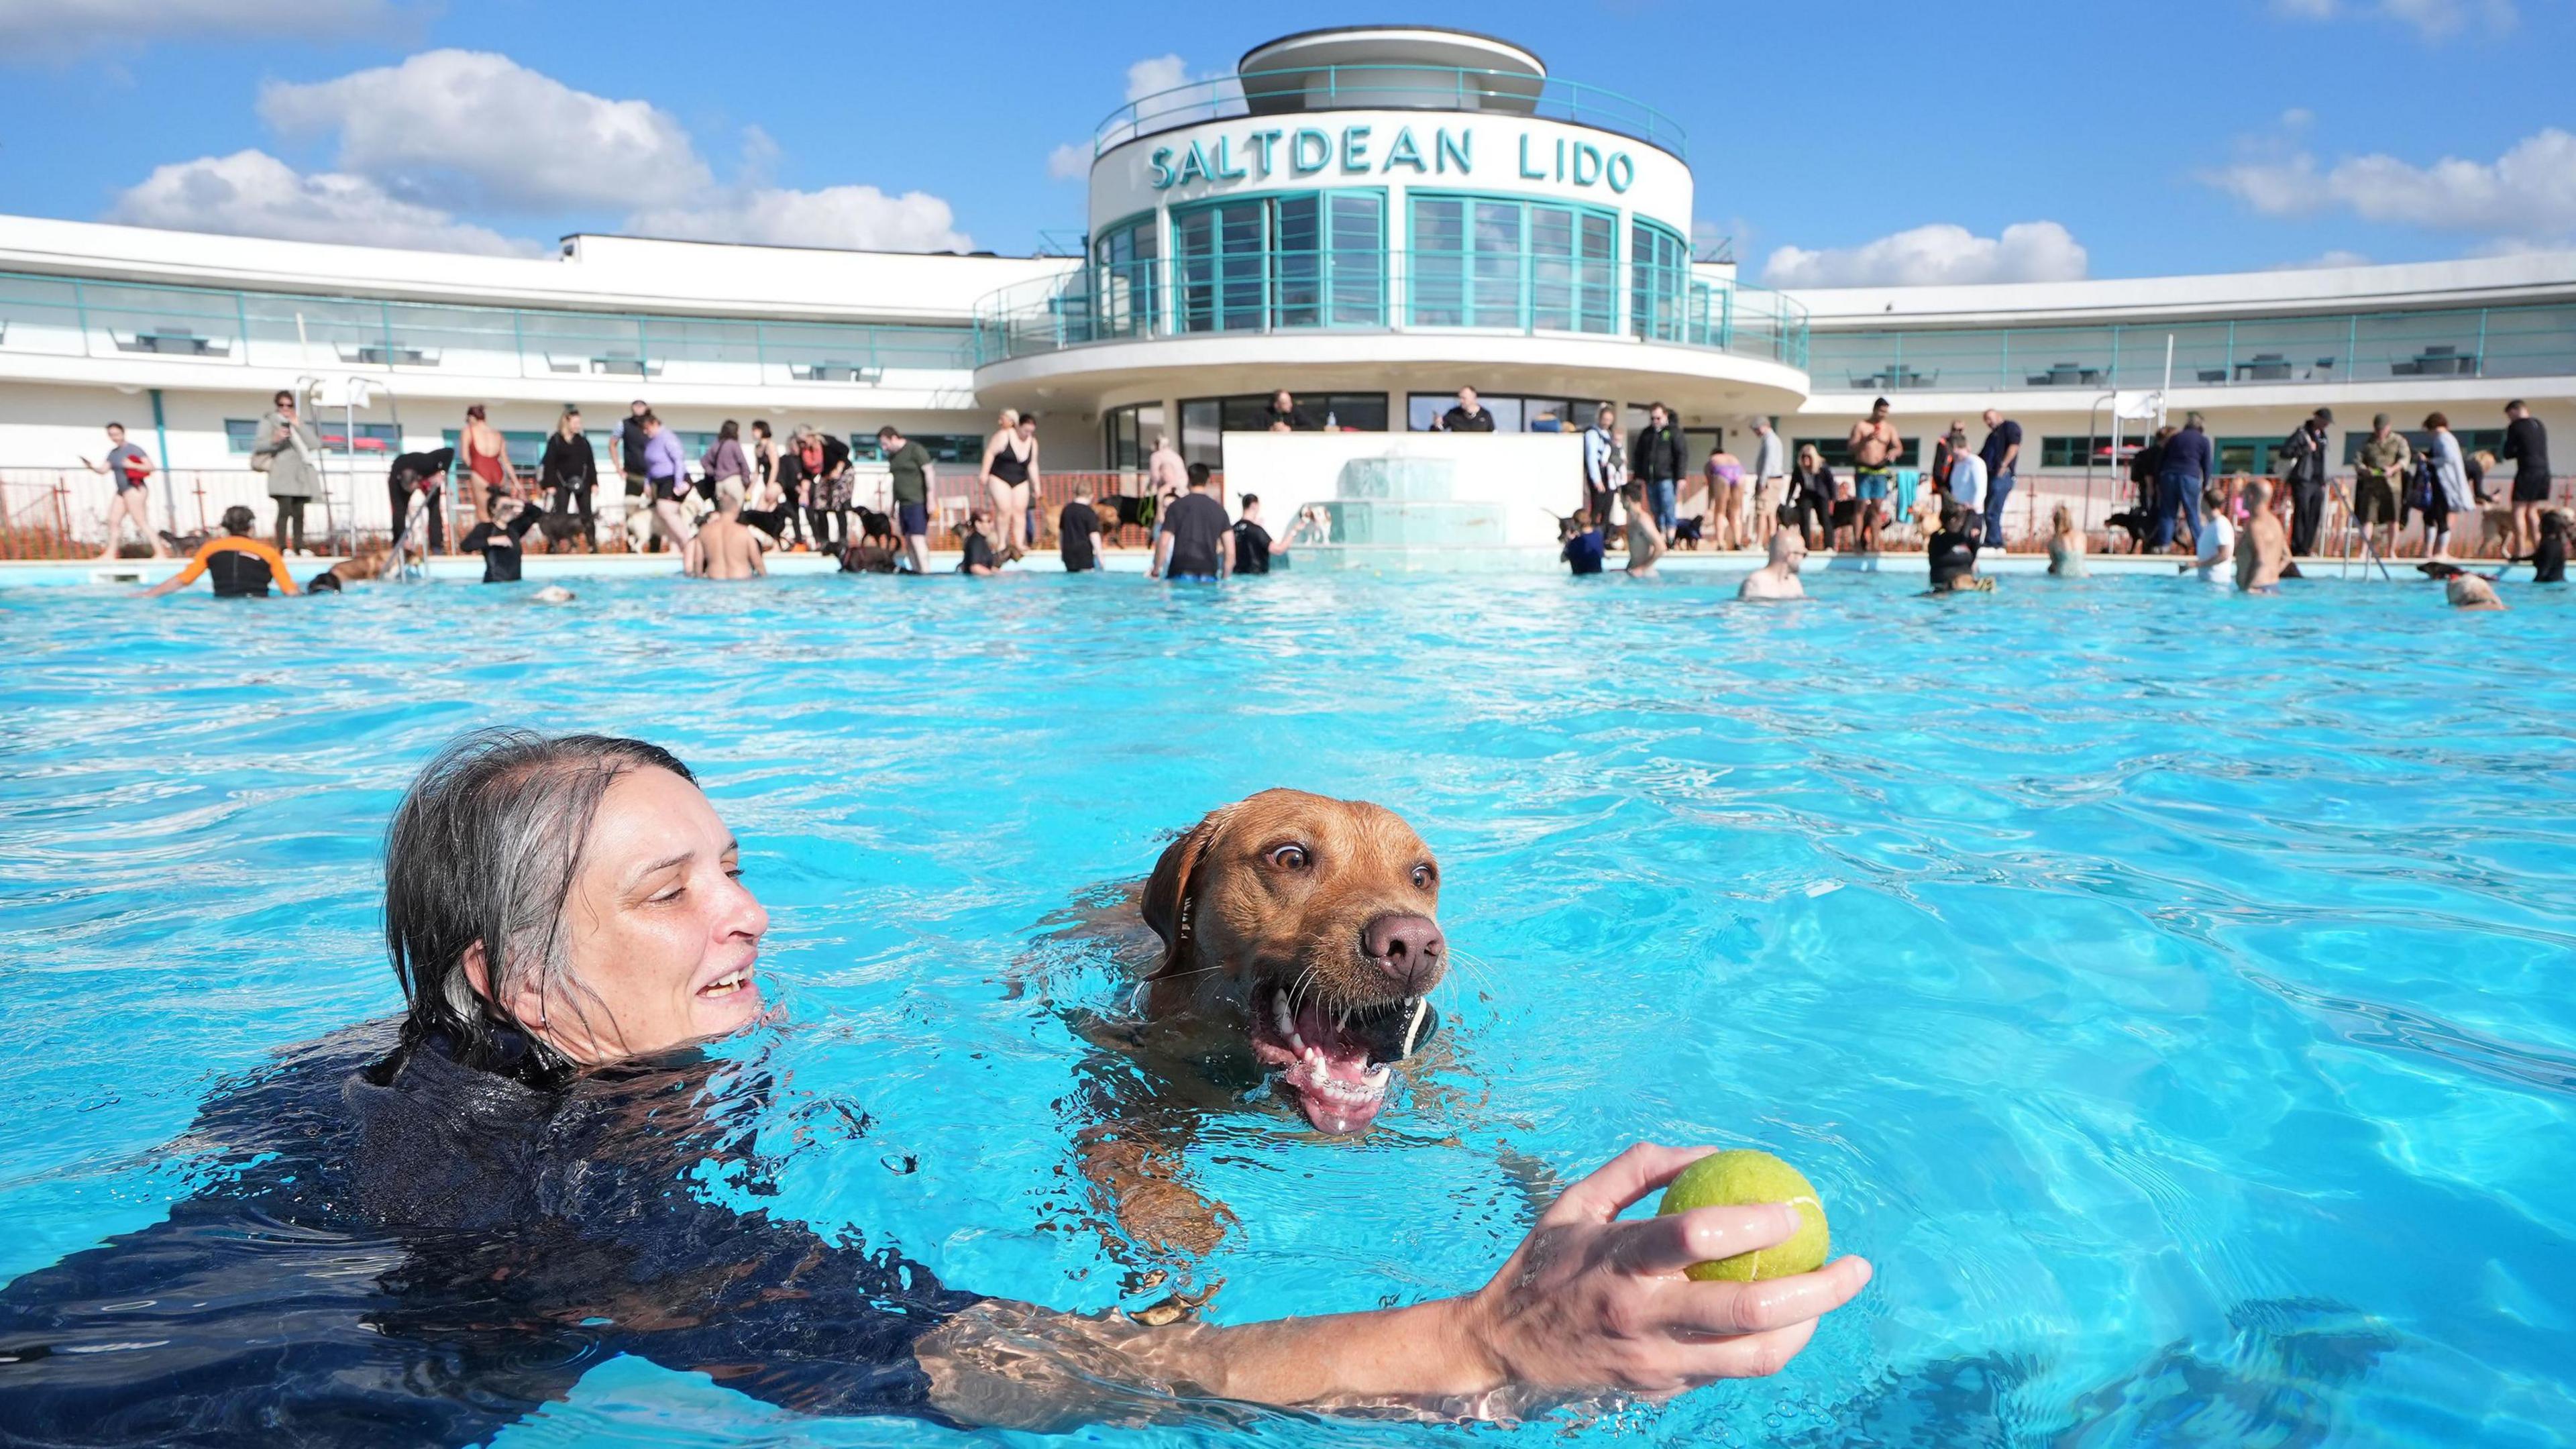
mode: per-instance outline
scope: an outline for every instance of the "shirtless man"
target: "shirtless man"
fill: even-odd
[[[2244,526],[2235,561],[2236,588],[2242,593],[2277,594],[2283,567],[2290,554],[2288,535],[2277,514],[2270,509],[2270,483],[2257,478],[2246,485],[2249,515]]]
[[[1188,485],[1188,468],[1182,456],[1168,435],[1158,436],[1148,462],[1147,477],[1149,495],[1155,499],[1158,519],[1163,511],[1186,492]]]
[[[1808,552],[1805,543],[1795,530],[1781,528],[1772,534],[1768,549],[1768,563],[1745,578],[1739,589],[1739,600],[1769,600],[1798,599],[1807,597],[1798,573]]]
[[[740,521],[745,495],[740,478],[728,477],[718,483],[716,512],[699,528],[695,543],[702,576],[715,579],[740,579],[766,575],[760,534]]]
[[[1854,468],[1854,491],[1858,515],[1856,546],[1862,552],[1877,551],[1884,503],[1891,493],[1892,465],[1902,452],[1902,442],[1888,417],[1890,406],[1884,397],[1874,400],[1869,417],[1855,424],[1847,441]]]

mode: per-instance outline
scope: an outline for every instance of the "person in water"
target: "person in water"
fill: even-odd
[[[1801,599],[1807,596],[1799,574],[1809,551],[1803,539],[1795,530],[1781,529],[1774,532],[1768,547],[1768,562],[1745,578],[1739,587],[1740,600],[1772,600]]]
[[[2087,575],[2086,553],[2087,543],[2086,535],[2076,527],[2072,511],[2062,502],[2053,508],[2048,545],[2049,564],[2047,572],[2054,577],[2081,578]]]
[[[480,553],[484,560],[483,583],[514,583],[522,581],[523,542],[525,535],[543,521],[544,514],[532,505],[505,495],[491,502],[491,517],[472,526],[459,541],[460,552]]]
[[[1785,1241],[1800,1221],[1788,1204],[1758,1204],[1618,1220],[1707,1150],[1637,1146],[1564,1192],[1481,1291],[1397,1308],[1232,1325],[1081,1316],[961,1290],[855,1230],[827,1236],[759,1208],[769,1171],[752,1124],[781,1083],[703,1048],[765,1019],[759,952],[770,918],[742,880],[739,845],[682,761],[639,740],[491,731],[462,736],[427,764],[395,812],[385,842],[384,938],[406,1005],[399,1022],[357,1026],[295,1049],[207,1101],[189,1137],[205,1184],[160,1221],[21,1276],[0,1291],[0,1423],[11,1438],[51,1444],[476,1444],[571,1392],[588,1366],[629,1354],[795,1410],[1060,1431],[1085,1422],[1176,1417],[1211,1399],[1328,1411],[1489,1418],[1604,1393],[1663,1397],[1720,1379],[1776,1373],[1872,1275],[1860,1257],[1757,1283],[1689,1281],[1685,1266]]]
[[[250,536],[256,520],[250,507],[235,504],[224,511],[220,521],[225,533],[205,542],[181,571],[144,592],[146,597],[161,597],[182,589],[201,576],[210,576],[216,597],[266,597],[272,581],[284,595],[299,593],[279,552],[269,544]]]
[[[2533,583],[2565,583],[2569,530],[2567,514],[2563,510],[2547,509],[2537,514],[2537,539],[2532,554],[2510,557],[2507,562],[2529,562],[2534,568]]]

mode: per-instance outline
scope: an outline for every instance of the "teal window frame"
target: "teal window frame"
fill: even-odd
[[[1687,242],[1677,230],[1663,223],[1631,213],[1630,220],[1630,334],[1647,340],[1686,341],[1691,261]],[[1653,242],[1655,255],[1650,256],[1648,243]]]
[[[1612,209],[1546,198],[1445,189],[1417,189],[1406,193],[1407,320],[1408,326],[1610,335],[1618,332],[1619,213]],[[1456,206],[1456,246],[1425,246],[1425,206]],[[1509,247],[1485,247],[1479,242],[1508,212],[1512,236]],[[1541,252],[1538,238],[1561,222],[1566,245],[1563,251]],[[1587,233],[1597,230],[1604,249],[1598,257],[1585,251]]]
[[[1385,325],[1385,270],[1388,194],[1383,187],[1319,188],[1210,199],[1171,208],[1171,332],[1176,335],[1211,332],[1377,328]],[[1364,201],[1375,211],[1375,240],[1365,248],[1341,245],[1344,204]],[[1285,247],[1290,207],[1312,206],[1313,246]],[[1205,252],[1192,248],[1188,239],[1200,227],[1214,246]],[[1258,230],[1250,246],[1239,245],[1247,212]]]
[[[1118,219],[1100,230],[1093,242],[1094,289],[1093,320],[1099,336],[1151,336],[1163,331],[1161,272],[1161,212],[1151,209]],[[1151,245],[1139,249],[1139,238]]]

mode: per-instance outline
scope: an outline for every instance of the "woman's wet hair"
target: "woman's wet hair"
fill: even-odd
[[[547,736],[525,730],[491,729],[461,735],[422,768],[396,812],[386,834],[384,928],[388,952],[409,1004],[402,1037],[410,1044],[444,1033],[460,1061],[488,1065],[497,1033],[514,1028],[543,1051],[542,1022],[520,1023],[508,1004],[533,972],[544,1000],[580,1013],[591,996],[571,975],[562,918],[599,802],[616,779],[642,769],[662,769],[693,782],[689,769],[667,750],[638,740],[589,734]],[[483,944],[490,996],[476,991],[464,963],[477,943]]]

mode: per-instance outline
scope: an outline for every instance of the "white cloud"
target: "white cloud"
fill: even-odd
[[[1857,248],[1812,250],[1786,245],[1772,251],[1764,265],[1763,280],[1770,285],[1807,288],[1878,285],[1927,285],[2076,280],[2087,275],[2088,254],[2063,226],[2051,220],[2008,225],[1997,238],[1980,237],[1953,223],[1926,225],[1873,241]]]
[[[1187,67],[1183,57],[1175,53],[1135,61],[1127,70],[1125,98],[1131,102],[1180,86],[1188,80]]]
[[[2475,24],[2498,33],[2512,29],[2520,19],[2514,0],[2366,0],[2356,5],[2339,0],[2274,0],[2273,11],[2288,18],[2311,21],[2328,21],[2356,14],[2406,24],[2428,39],[2445,38]]]
[[[1048,157],[1048,172],[1051,178],[1060,180],[1080,178],[1087,175],[1094,159],[1092,146],[1086,144],[1069,142],[1055,147]]]
[[[677,119],[642,100],[613,100],[583,92],[495,53],[445,49],[415,54],[401,63],[311,84],[272,82],[262,88],[258,111],[275,129],[291,138],[336,134],[338,168],[374,178],[399,195],[417,198],[463,194],[471,201],[522,210],[591,205],[646,206],[684,198],[711,185],[712,175]]]
[[[2327,167],[2305,152],[2280,160],[2250,161],[2207,174],[2203,179],[2265,215],[2288,216],[2343,210],[2367,220],[2533,241],[2576,236],[2576,134],[2552,127],[2521,140],[2491,163],[2447,157],[2423,167],[2383,153],[2345,158]]]
[[[2370,265],[2370,259],[2360,252],[2342,249],[2332,249],[2312,258],[2276,263],[2266,270],[2286,271],[2356,267]]]
[[[971,237],[955,228],[952,208],[945,200],[918,190],[891,197],[875,186],[846,185],[811,191],[771,188],[712,192],[679,205],[640,211],[627,218],[626,229],[637,233],[679,239],[888,251],[966,251],[972,248]]]
[[[505,255],[535,255],[541,247],[457,220],[444,211],[395,198],[365,177],[331,173],[302,175],[281,160],[252,148],[232,154],[164,165],[121,194],[109,213],[109,220],[143,226],[300,240]]]
[[[243,39],[265,37],[294,42],[382,33],[390,28],[408,28],[407,18],[384,0],[8,0],[0,5],[0,47],[23,56],[61,58],[109,45],[136,46],[163,39]]]

